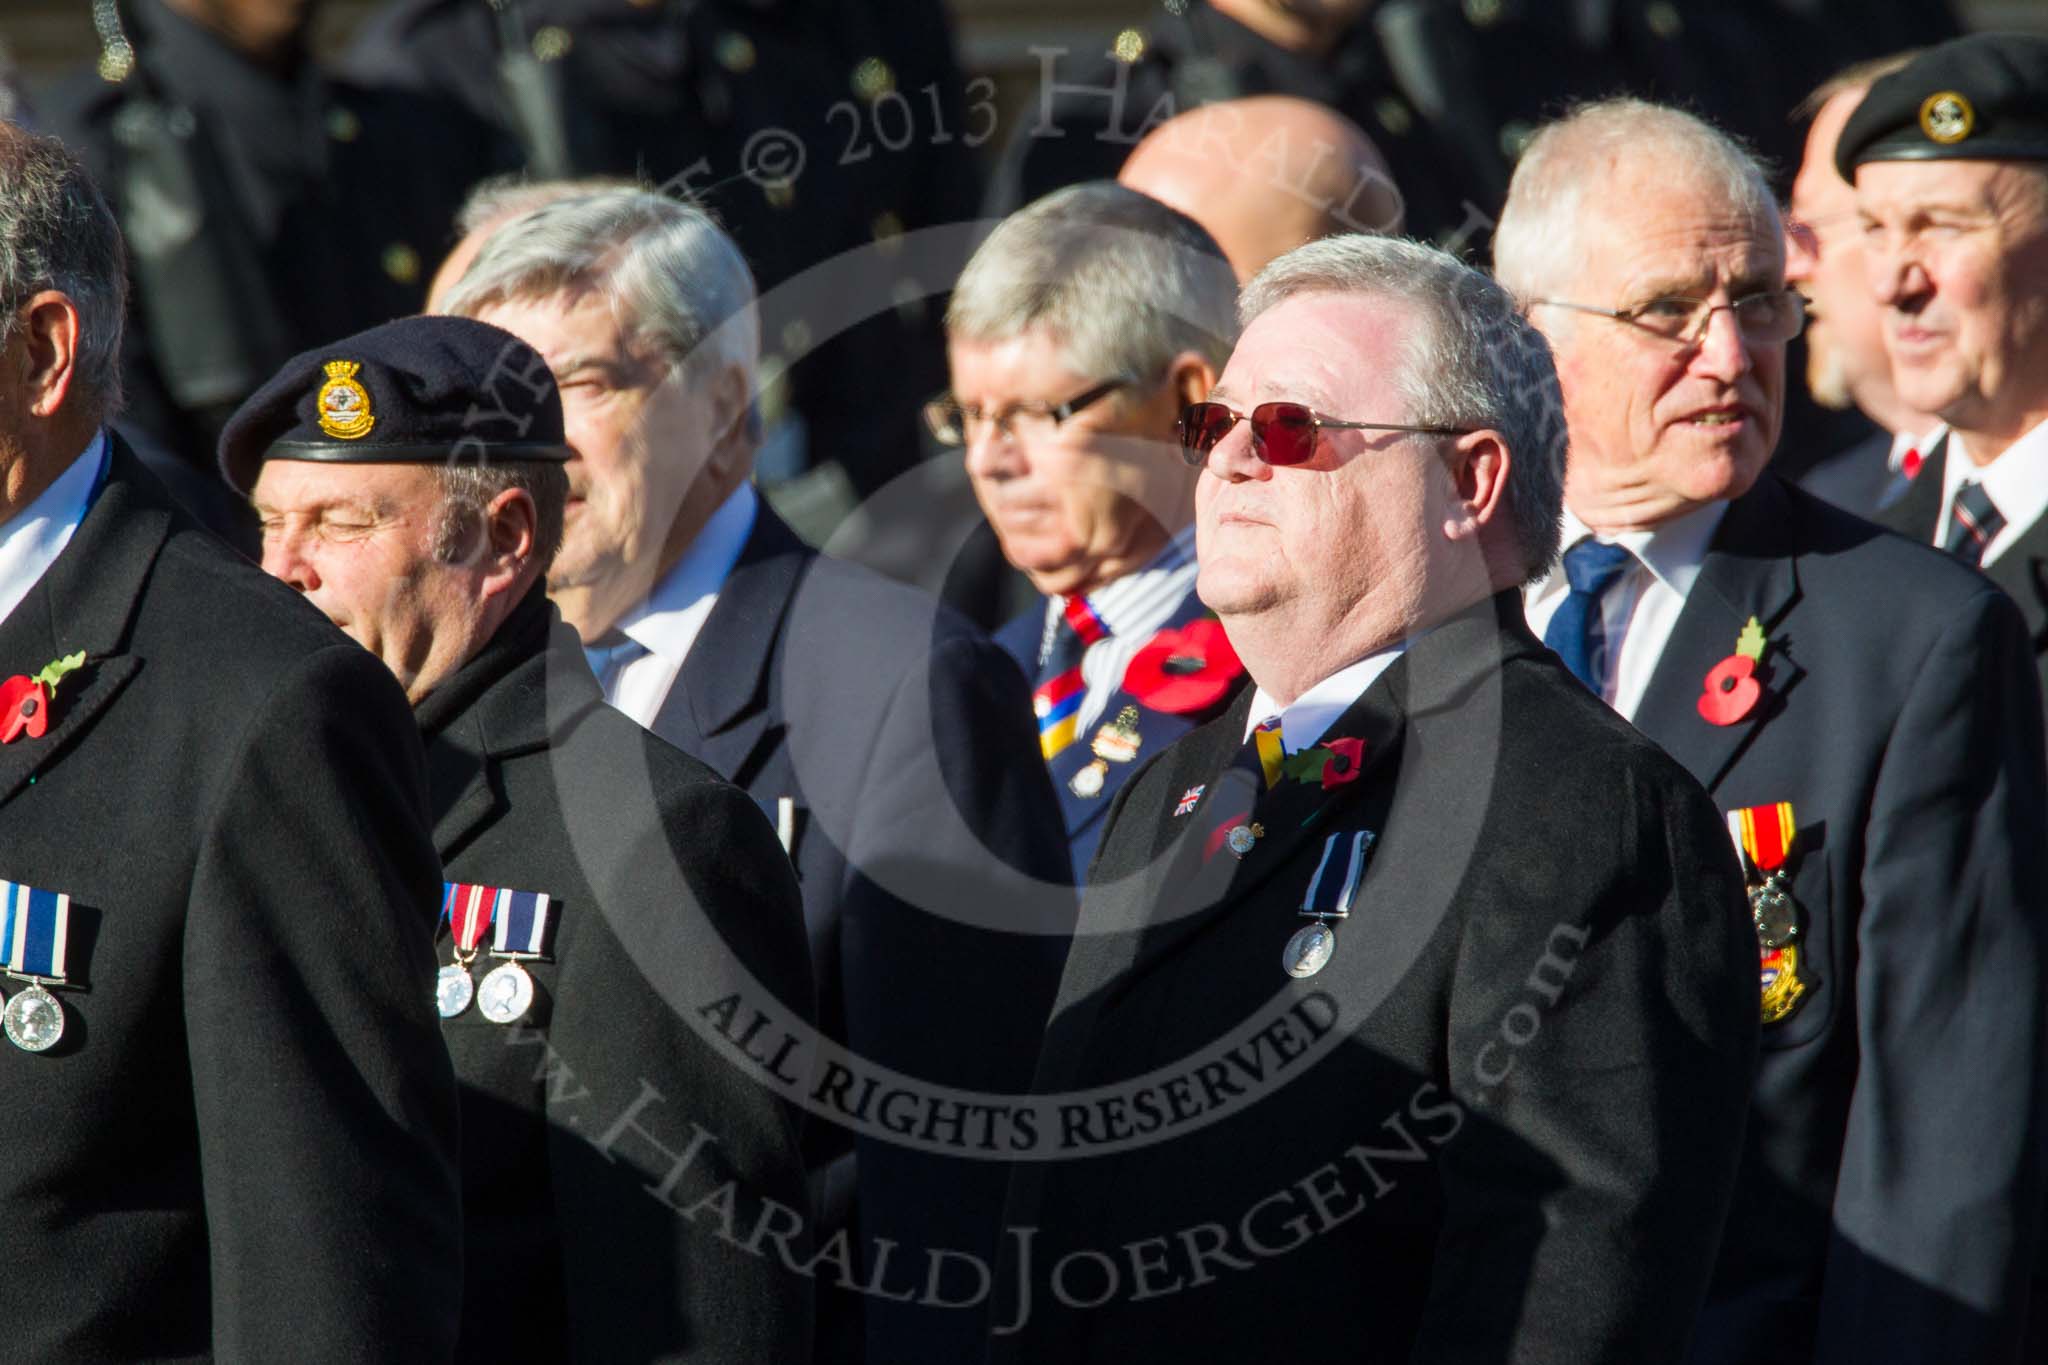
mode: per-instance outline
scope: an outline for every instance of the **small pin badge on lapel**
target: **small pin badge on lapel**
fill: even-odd
[[[1226,847],[1236,856],[1241,859],[1248,855],[1254,848],[1258,839],[1264,835],[1266,829],[1259,822],[1238,823],[1227,830],[1225,837]]]
[[[46,731],[51,705],[57,685],[66,675],[84,664],[87,656],[81,651],[54,661],[33,676],[15,675],[0,683],[0,743],[10,743],[25,734],[30,738],[41,738]]]
[[[1706,676],[1696,710],[1710,724],[1724,727],[1736,724],[1748,716],[1761,696],[1762,687],[1755,675],[1767,647],[1767,639],[1756,617],[1751,616],[1739,636],[1735,652],[1718,663]]]
[[[1207,784],[1198,784],[1189,788],[1181,795],[1172,812],[1174,817],[1183,817],[1193,812],[1199,803]]]

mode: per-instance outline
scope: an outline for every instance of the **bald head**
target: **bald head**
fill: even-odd
[[[1218,240],[1240,281],[1248,280],[1272,259],[1306,242],[1332,234],[1365,231],[1397,234],[1402,228],[1402,202],[1379,151],[1355,124],[1324,105],[1288,96],[1259,96],[1202,106],[1167,120],[1141,141],[1119,173],[1119,181],[1194,218]]]

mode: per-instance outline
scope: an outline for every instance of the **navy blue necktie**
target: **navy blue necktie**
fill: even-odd
[[[1550,621],[1544,637],[1545,644],[1560,655],[1570,671],[1598,695],[1604,696],[1609,664],[1607,644],[1601,605],[1603,595],[1636,561],[1632,553],[1624,546],[1602,543],[1588,536],[1571,547],[1563,556],[1563,567],[1570,589]]]

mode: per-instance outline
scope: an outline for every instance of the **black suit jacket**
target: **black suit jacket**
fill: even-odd
[[[1330,729],[1365,742],[1362,776],[1330,790],[1286,777],[1251,810],[1263,833],[1243,860],[1211,848],[1258,785],[1231,763],[1245,732],[1251,692],[1126,782],[1101,845],[1038,1077],[1064,1119],[1049,1154],[1013,1179],[997,1326],[995,1360],[1085,1362],[1180,1360],[1642,1362],[1677,1360],[1706,1285],[1734,1174],[1757,1033],[1749,938],[1733,856],[1711,805],[1691,778],[1594,699],[1528,634],[1516,596],[1506,593],[1424,634]],[[1294,981],[1280,955],[1331,855],[1362,830],[1378,836],[1333,958],[1319,974]]]
[[[1074,913],[1062,825],[1035,739],[1027,685],[1013,662],[978,632],[925,595],[810,550],[765,506],[654,723],[656,733],[706,762],[791,826],[790,849],[802,893],[824,1031],[859,1057],[927,1083],[1018,1093],[1027,1089]],[[859,1144],[860,1243],[889,1237],[903,1263],[934,1247],[986,1257],[1000,1213],[1001,1178],[992,1164],[920,1157],[871,1127]],[[914,1305],[869,1301],[877,1359],[958,1359],[960,1335],[981,1330],[965,1311],[931,1313],[933,1338],[891,1325],[922,1316]],[[829,1106],[811,1127],[813,1164],[831,1161],[848,1143]]]
[[[757,1064],[710,1026],[704,1011],[737,993],[760,1005],[779,998],[807,1016],[810,976],[794,879],[766,821],[742,792],[605,705],[572,632],[561,626],[537,586],[476,657],[420,704],[438,845],[449,881],[549,894],[554,923],[546,958],[526,964],[539,990],[536,1007],[516,1025],[493,1024],[474,1006],[441,1025],[462,1087],[466,1247],[462,1360],[804,1361],[810,1351],[812,1284],[772,1253],[754,1255],[720,1236],[718,1216],[678,1213],[734,1181],[738,1235],[755,1227],[768,1200],[800,1213],[806,1198],[796,1110],[766,1086]],[[471,966],[478,979],[496,965],[487,946]],[[690,1152],[698,1130],[713,1144]]]
[[[61,1043],[41,1056],[5,1047],[0,1068],[0,1233],[18,1270],[0,1291],[12,1352],[32,1361],[347,1359],[447,1360],[455,1340],[460,1243],[454,1079],[431,1012],[432,928],[439,890],[420,747],[404,697],[385,668],[287,590],[198,529],[117,441],[109,479],[67,548],[0,628],[0,673],[32,673],[57,656],[85,650],[87,665],[59,685],[47,734],[0,747],[0,877],[72,896],[70,969],[80,988],[57,990],[68,1018]]]
[[[2018,605],[2030,634],[2041,688],[2048,697],[2048,517],[2037,519],[1994,561],[1981,570]],[[1949,441],[1946,437],[1927,458],[1919,474],[1902,497],[1877,516],[1879,523],[1922,543],[1932,544],[1936,537]]]
[[[1763,1027],[1760,1076],[1729,1234],[1693,1359],[1707,1363],[2012,1360],[2042,1183],[2043,931],[2048,925],[2048,834],[2039,707],[2024,632],[2011,603],[1976,575],[1933,550],[1910,545],[1768,475],[1728,508],[1633,719],[1706,785],[1724,811],[1790,800],[1797,820],[1791,879],[1808,990],[1790,1017]],[[1768,634],[1760,701],[1738,724],[1710,725],[1696,709],[1707,672],[1731,653],[1749,617]]]

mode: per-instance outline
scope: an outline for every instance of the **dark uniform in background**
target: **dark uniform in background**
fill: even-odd
[[[444,963],[457,966],[451,919],[478,889],[489,909],[468,964],[475,999],[441,1020],[462,1093],[462,1361],[695,1359],[739,1365],[807,1359],[812,1335],[812,1283],[781,1259],[809,1251],[800,1234],[777,1250],[739,1246],[771,1200],[800,1218],[807,1204],[797,1111],[760,1082],[757,1062],[710,1036],[705,1010],[735,995],[792,1020],[809,1018],[812,986],[796,883],[767,819],[742,792],[605,704],[574,633],[562,624],[537,577],[501,625],[414,709],[425,742],[434,839],[448,884],[438,945]],[[565,458],[560,401],[539,357],[509,335],[471,319],[411,318],[312,351],[291,363],[230,422],[221,453],[228,482],[247,489],[265,459],[434,462],[459,449],[493,461]],[[354,361],[374,425],[365,436],[335,440],[318,426],[325,361]],[[730,1209],[699,1204],[731,1181]],[[532,996],[505,995],[525,974]]]
[[[289,357],[313,344],[419,310],[433,263],[451,243],[453,216],[469,183],[511,163],[511,152],[488,129],[448,102],[418,94],[367,89],[321,71],[304,55],[282,68],[266,65],[156,0],[126,0],[123,26],[105,30],[100,71],[81,71],[57,86],[39,112],[82,159],[119,217],[130,249],[133,300],[123,357],[127,407],[123,422],[204,475],[173,488],[217,529],[242,515],[212,477],[214,444],[229,414]]]
[[[634,174],[692,192],[739,244],[762,292],[764,410],[770,429],[758,472],[769,483],[830,462],[842,468],[858,497],[871,493],[920,458],[917,407],[946,383],[940,320],[965,249],[905,244],[904,233],[973,219],[980,199],[979,147],[994,134],[993,82],[960,73],[943,0],[515,0],[499,11],[473,0],[394,0],[360,32],[347,65],[361,79],[392,89],[451,92],[473,112],[522,140],[532,174]],[[777,292],[794,278],[856,250],[821,278]]]
[[[1327,103],[1356,121],[1382,150],[1407,208],[1407,234],[1481,255],[1523,144],[1535,126],[1574,101],[1626,92],[1691,108],[1757,146],[1789,175],[1800,146],[1790,112],[1809,90],[1852,61],[1951,36],[1959,28],[1946,0],[1817,0],[1381,0],[1320,61],[1282,48],[1198,0],[1165,0],[1153,21],[1093,53],[1070,53],[1055,66],[1055,90],[1042,90],[1015,116],[988,200],[990,214],[1004,214],[1065,184],[1113,176],[1143,131],[1175,112],[1220,99],[1282,93]],[[1121,105],[1108,97],[1123,67]]]

